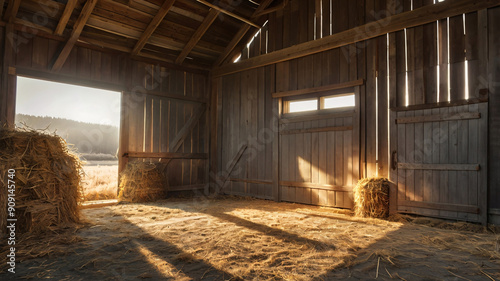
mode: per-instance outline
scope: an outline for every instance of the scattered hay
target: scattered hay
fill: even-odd
[[[149,202],[165,198],[167,194],[167,189],[168,185],[164,176],[158,166],[153,163],[139,162],[133,162],[128,164],[126,169],[120,174],[120,191],[118,197],[119,201],[130,202]]]
[[[2,191],[0,195],[0,225],[2,232],[6,232],[8,197],[7,187],[9,176],[9,169],[14,169],[15,192],[15,218],[17,219],[16,230],[18,234],[29,233],[33,235],[48,230],[52,230],[65,224],[79,222],[79,207],[82,197],[81,177],[83,172],[78,156],[69,150],[65,141],[59,136],[45,134],[41,132],[32,130],[15,130],[5,129],[0,131],[0,174],[1,180],[0,187]]]
[[[361,180],[360,180],[354,189],[355,215],[362,217],[385,218],[389,215],[389,181],[385,178],[366,178]]]

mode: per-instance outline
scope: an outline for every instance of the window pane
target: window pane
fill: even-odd
[[[337,96],[329,97],[324,98],[324,109],[338,108],[347,107],[354,107],[355,105],[355,98],[354,94],[350,94],[350,95]]]
[[[317,99],[311,99],[313,100],[308,100],[290,101],[289,104],[289,111],[290,113],[317,110]]]

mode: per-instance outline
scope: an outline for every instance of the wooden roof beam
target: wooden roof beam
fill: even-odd
[[[0,18],[2,17],[4,8],[5,0],[0,0]]]
[[[280,5],[267,9],[263,9],[258,12],[254,13],[252,16],[252,18],[256,18],[273,12],[280,10],[285,8],[289,1],[290,0],[283,0],[283,1]]]
[[[250,25],[243,25],[227,46],[224,51],[219,57],[215,63],[214,62],[214,67],[216,67],[222,64],[223,62],[240,42],[246,34],[250,29]],[[272,0],[264,0],[256,10],[252,16],[252,18],[256,17],[255,15],[260,13],[266,8],[274,1]]]
[[[176,64],[180,64],[184,61],[187,56],[196,45],[214,21],[219,14],[219,11],[215,9],[210,9],[210,12],[200,25],[182,51],[176,60]]]
[[[419,26],[442,19],[493,7],[500,6],[500,1],[496,0],[457,0],[455,1],[446,1],[426,6],[410,11],[390,16],[379,21],[372,22],[328,36],[315,40],[299,44],[266,54],[245,60],[237,63],[229,64],[214,68],[212,72],[213,77],[218,77],[242,71],[256,68],[302,57],[318,53],[374,38],[379,36],[417,26]],[[376,29],[376,32],[365,32],[368,30],[372,31]],[[380,24],[382,20],[384,24]]]
[[[83,8],[81,13],[74,26],[69,39],[67,41],[59,54],[57,54],[51,69],[54,71],[57,71],[61,69],[69,55],[74,45],[77,41],[82,31],[98,0],[88,0]]]
[[[73,12],[77,3],[77,0],[68,0],[63,13],[56,28],[54,32],[54,34],[59,36],[62,35]]]
[[[160,8],[158,12],[149,24],[143,33],[134,47],[132,51],[132,55],[137,55],[140,51],[144,47],[148,40],[161,22],[167,14],[173,5],[175,1],[176,0],[166,0]]]
[[[4,15],[4,21],[8,22],[12,22],[13,20],[17,15],[20,5],[21,0],[12,0],[10,1],[9,2],[6,11]],[[2,4],[2,8],[3,10],[3,6]]]
[[[227,15],[232,17],[245,23],[249,25],[253,26],[257,28],[261,28],[262,27],[255,23],[250,20],[235,14],[220,7],[216,5],[210,3],[204,0],[195,0],[209,7]]]

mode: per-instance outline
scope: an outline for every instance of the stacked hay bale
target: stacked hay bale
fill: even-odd
[[[378,218],[386,218],[389,214],[389,180],[385,178],[367,178],[359,180],[359,181],[354,189],[354,197],[355,207],[354,207],[356,216]]]
[[[139,161],[128,163],[128,164],[125,170],[120,173],[120,182],[118,200],[125,202],[149,202],[166,198],[168,185],[165,178],[157,164]]]
[[[8,179],[14,180],[15,192],[15,218],[17,219],[16,232],[22,234],[28,232],[32,234],[55,228],[63,224],[79,222],[79,207],[82,197],[81,177],[83,172],[78,156],[69,150],[65,141],[58,136],[45,134],[37,131],[22,130],[12,130],[2,129],[0,134],[0,227],[2,232],[6,231],[7,216],[11,214],[7,212],[8,195],[7,185],[13,185]]]

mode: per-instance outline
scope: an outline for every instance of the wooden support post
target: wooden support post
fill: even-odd
[[[69,55],[73,47],[77,41],[81,33],[97,2],[97,0],[88,0],[85,5],[79,17],[75,24],[72,32],[69,39],[65,44],[61,51],[56,57],[55,61],[51,69],[54,71],[58,71],[61,69]]]
[[[187,56],[199,41],[206,32],[211,25],[219,14],[219,13],[220,12],[215,9],[211,9],[209,13],[204,20],[200,25],[186,45],[176,60],[176,64],[180,64],[184,61]]]
[[[54,34],[60,36],[62,35],[71,16],[73,12],[77,2],[77,0],[68,0],[63,13],[56,28],[54,32]]]
[[[135,55],[139,54],[139,53],[145,45],[153,33],[172,7],[175,1],[176,0],[166,0],[160,8],[158,12],[149,24],[143,33],[134,47],[131,54]]]

